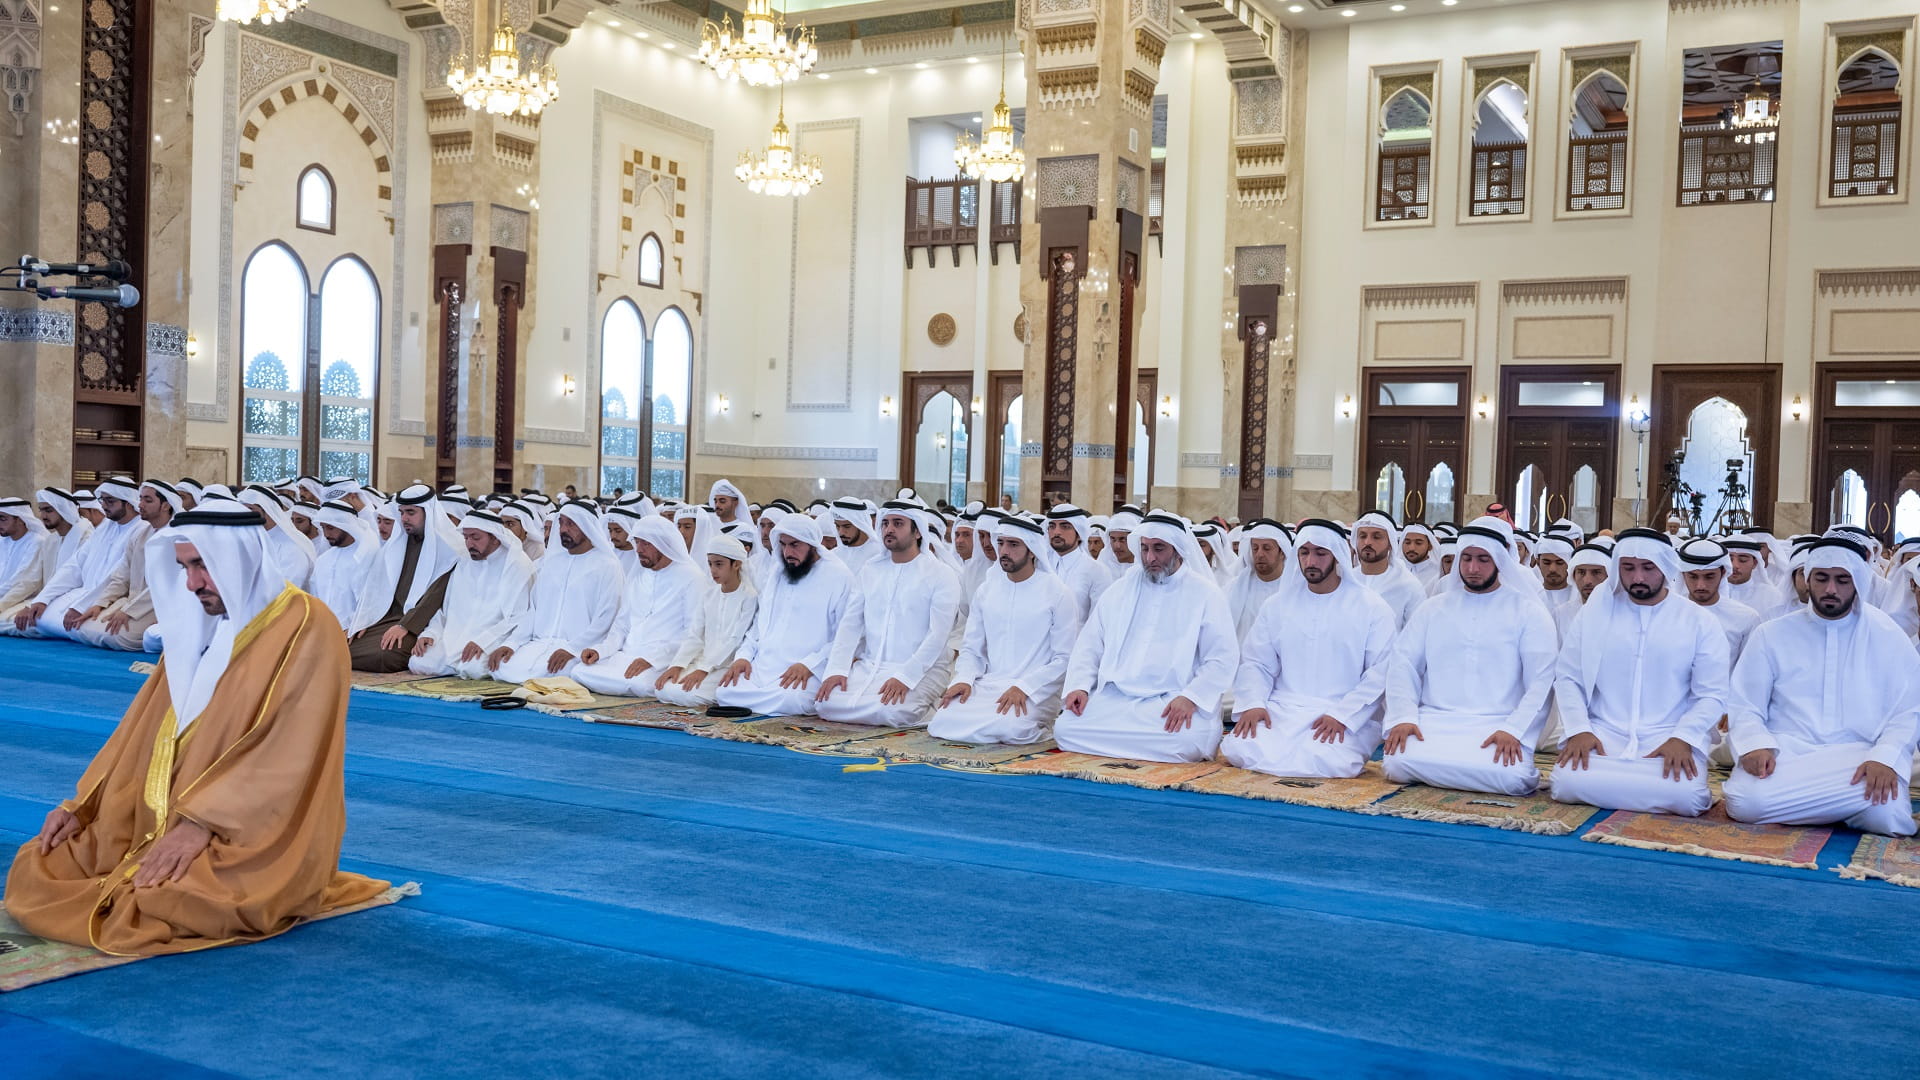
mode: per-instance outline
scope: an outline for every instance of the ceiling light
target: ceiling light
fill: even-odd
[[[1442,5],[1450,7],[1455,6],[1458,2],[1458,0],[1441,0]]]
[[[1190,39],[1198,40],[1204,36],[1202,32],[1195,31],[1197,32],[1192,32],[1188,35]]]
[[[823,176],[818,156],[797,154],[793,148],[789,129],[784,120],[784,83],[780,83],[781,103],[777,121],[772,130],[768,146],[763,154],[742,151],[735,172],[736,178],[745,183],[752,193],[774,196],[803,196],[822,182]]]
[[[1291,4],[1287,10],[1291,13],[1297,14],[1304,11],[1304,7],[1299,4]]]
[[[502,22],[494,31],[491,50],[483,57],[476,55],[471,62],[464,54],[454,59],[446,77],[446,85],[471,110],[497,115],[535,115],[558,98],[558,84],[551,64],[522,74],[517,31],[510,23]]]
[[[1350,18],[1355,17],[1358,13],[1352,9],[1343,9],[1340,13],[1343,17]]]
[[[606,25],[617,28],[622,25],[620,21],[615,19],[606,19]]]
[[[869,75],[873,75],[878,74],[878,69],[870,67],[865,69],[865,73]]]
[[[954,157],[956,165],[963,175],[973,179],[999,183],[1019,180],[1024,176],[1025,158],[1015,139],[1010,110],[1005,97],[1005,53],[1003,48],[1001,59],[1001,90],[999,99],[992,111],[993,122],[985,128],[977,141],[971,131],[964,130],[957,134]],[[973,122],[982,122],[977,115]]]
[[[670,41],[666,41],[661,43],[660,47],[667,50],[672,50],[676,48],[676,43]]]
[[[930,66],[924,62],[916,62],[914,66],[916,69],[923,70],[927,69]]]
[[[1393,12],[1403,12],[1407,9],[1404,4],[1393,4],[1389,10]]]
[[[966,62],[970,64],[978,63],[980,59],[976,56],[970,56],[966,58]]]
[[[813,31],[803,25],[791,33],[786,27],[784,14],[773,13],[770,0],[748,0],[742,15],[742,25],[736,38],[729,14],[718,24],[702,20],[699,59],[724,81],[739,79],[751,86],[768,86],[792,81],[809,72],[818,60]]]
[[[220,20],[238,22],[248,26],[258,19],[263,25],[285,20],[288,16],[306,6],[307,0],[219,0],[216,6],[216,14]]]
[[[977,124],[984,122],[982,116],[977,115],[972,117],[972,122]]]
[[[828,73],[819,73],[817,76],[818,79],[825,80],[830,79],[831,75]]]
[[[651,36],[645,31],[636,31],[635,33],[637,38],[646,39]]]

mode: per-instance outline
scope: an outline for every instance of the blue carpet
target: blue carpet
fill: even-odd
[[[424,885],[424,895],[389,908],[317,924],[258,945],[136,964],[0,996],[0,1047],[23,1047],[33,1075],[114,1075],[687,1076],[1727,1076],[1905,1075],[1920,987],[1920,891],[1796,871],[1467,827],[1038,777],[982,776],[915,767],[843,774],[839,759],[523,712],[362,693],[353,697],[349,736],[347,868]],[[0,840],[19,844],[70,786],[141,680],[117,657],[60,644],[0,641]]]

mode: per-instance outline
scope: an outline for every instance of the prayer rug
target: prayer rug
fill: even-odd
[[[1728,819],[1722,803],[1717,803],[1698,818],[1624,811],[1615,811],[1586,834],[1583,840],[1645,849],[1675,852],[1712,858],[1817,870],[1816,857],[1833,832],[1823,827],[1745,824]]]
[[[1219,761],[1172,763],[1126,760],[1072,752],[1054,751],[996,766],[995,772],[1019,774],[1054,775],[1103,783],[1120,784],[1155,790],[1179,787],[1225,768]]]
[[[362,672],[356,671],[351,673],[351,684],[354,688],[369,689],[407,683],[425,681],[428,677],[408,670],[399,672],[387,673]]]
[[[1365,813],[1421,820],[1480,825],[1544,835],[1569,835],[1599,811],[1594,807],[1556,802],[1546,795],[1511,796],[1479,792],[1466,792],[1414,784],[1364,809]]]
[[[759,719],[694,732],[726,740],[787,746],[821,748],[838,745],[882,733],[884,729],[877,729],[873,726],[836,723],[803,716]]]
[[[1052,740],[1027,745],[993,744],[976,745],[935,738],[922,728],[888,730],[846,744],[841,748],[849,753],[868,754],[899,762],[919,762],[968,768],[987,769],[1054,749]]]
[[[157,669],[157,663],[150,661],[134,661],[129,666],[129,671],[137,674],[146,675],[152,675]]]
[[[586,711],[603,711],[645,703],[650,699],[621,696],[611,696],[594,693],[588,703],[559,705],[534,702],[529,702],[528,708],[545,713],[570,713]]]
[[[518,685],[488,679],[472,680],[455,677],[436,677],[414,681],[362,687],[374,692],[451,701],[467,701],[492,696],[509,694]]]
[[[1847,865],[1836,868],[1841,877],[1851,879],[1877,879],[1907,887],[1920,888],[1920,842],[1913,838],[1894,838],[1871,834],[1864,834]]]
[[[706,717],[704,710],[665,704],[657,701],[641,701],[616,707],[593,710],[583,717],[588,722],[679,730],[731,723],[723,718]]]
[[[76,975],[131,963],[152,957],[114,956],[89,948],[52,941],[25,932],[13,918],[0,907],[0,992],[7,992]],[[392,904],[405,897],[418,896],[420,889],[415,882],[389,888],[382,894],[360,904],[334,910],[303,922],[314,922]]]
[[[1228,767],[1176,786],[1179,790],[1347,810],[1364,808],[1402,789],[1401,785],[1385,778],[1378,763],[1369,762],[1364,772],[1355,778],[1317,778],[1281,777],[1233,767]]]

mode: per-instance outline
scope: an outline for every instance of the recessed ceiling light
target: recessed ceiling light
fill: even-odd
[[[1291,13],[1297,14],[1304,11],[1304,7],[1299,4],[1291,4],[1287,10]]]
[[[983,117],[977,115],[972,118],[972,123],[983,123]]]
[[[1344,17],[1351,18],[1356,16],[1357,12],[1353,9],[1344,9],[1339,13]]]
[[[926,70],[929,66],[926,62],[918,62],[914,65],[916,69]]]
[[[978,56],[970,56],[966,58],[966,62],[971,64],[980,62]]]
[[[1389,10],[1393,12],[1403,12],[1407,9],[1404,4],[1393,4]]]
[[[831,76],[830,73],[818,73],[816,77],[823,80],[830,79]]]
[[[1458,2],[1458,0],[1441,0],[1442,5],[1450,7],[1455,6]]]
[[[608,26],[616,28],[622,26],[621,22],[615,19],[607,19],[606,23]]]
[[[869,75],[873,75],[878,74],[878,69],[870,67],[865,69],[865,73]]]
[[[676,44],[670,40],[665,42],[661,43],[661,48],[669,50],[676,48]]]
[[[1196,32],[1190,32],[1189,37],[1196,40],[1200,39],[1204,36],[1202,32]]]
[[[645,31],[636,31],[636,36],[641,39],[646,39],[650,37],[649,33]]]

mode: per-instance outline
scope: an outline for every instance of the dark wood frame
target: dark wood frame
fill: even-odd
[[[329,170],[321,163],[316,161],[301,169],[296,179],[294,223],[298,229],[332,235],[337,233],[339,187]],[[318,170],[326,180],[330,191],[328,207],[328,220],[325,227],[306,224],[301,216],[300,197],[300,187],[307,173]]]
[[[1920,363],[1907,361],[1860,362],[1859,361],[1816,363],[1810,421],[1812,425],[1810,440],[1813,444],[1807,488],[1814,531],[1823,533],[1830,524],[1831,506],[1830,493],[1817,488],[1828,469],[1830,446],[1825,427],[1828,420],[1920,420],[1920,407],[1842,407],[1831,405],[1837,382],[1864,377],[1874,379],[1920,379]],[[1872,506],[1870,502],[1868,525],[1872,523]]]
[[[997,506],[1005,476],[1002,471],[1000,438],[1007,420],[1007,412],[1013,400],[1024,395],[1024,371],[988,371],[989,389],[987,403],[988,426],[994,434],[994,449],[987,457],[985,496],[983,500],[988,506]]]
[[[1157,430],[1158,414],[1158,371],[1156,367],[1138,368],[1134,371],[1135,400],[1142,408],[1143,424],[1148,442],[1148,453],[1144,464],[1146,499],[1151,500],[1154,483],[1154,467],[1160,446]],[[1131,468],[1128,473],[1128,483],[1131,488],[1134,478]],[[1127,417],[1125,421],[1130,427],[1131,418]],[[1144,502],[1140,505],[1150,505]]]
[[[1510,423],[1516,419],[1609,419],[1607,451],[1603,457],[1604,467],[1599,478],[1599,498],[1600,528],[1611,528],[1613,501],[1617,494],[1619,433],[1622,411],[1621,396],[1622,364],[1509,364],[1500,368],[1499,409],[1496,431],[1497,458],[1493,484],[1495,502],[1510,503],[1506,491],[1513,462]],[[1521,382],[1570,382],[1599,381],[1603,388],[1603,405],[1596,407],[1518,406],[1516,393]],[[1566,506],[1560,516],[1567,516],[1571,508]]]
[[[1690,413],[1702,402],[1714,396],[1724,397],[1748,414],[1748,441],[1754,455],[1754,475],[1750,481],[1755,525],[1770,527],[1773,522],[1779,467],[1782,368],[1778,365],[1671,364],[1654,366],[1648,455],[1645,464],[1645,517],[1650,519],[1665,508],[1653,505],[1661,489],[1661,467],[1683,442]]]
[[[1370,424],[1373,417],[1458,418],[1462,421],[1461,463],[1456,473],[1456,510],[1464,507],[1471,461],[1473,368],[1469,366],[1380,365],[1362,367],[1360,383],[1363,397],[1356,404],[1358,439],[1356,450],[1356,490],[1361,493],[1360,507],[1367,510],[1368,455],[1371,444]],[[1375,406],[1378,383],[1385,381],[1401,381],[1410,377],[1426,381],[1457,381],[1461,389],[1457,405],[1451,410],[1437,406]],[[1406,516],[1404,502],[1396,519]]]
[[[930,371],[902,373],[901,408],[899,427],[898,487],[911,489],[914,485],[914,439],[921,413],[927,401],[942,391],[949,393],[960,403],[968,439],[970,459],[975,445],[976,417],[971,405],[973,397],[973,375],[970,371]],[[971,460],[967,464],[968,485],[972,482]],[[998,453],[997,439],[994,452]]]

